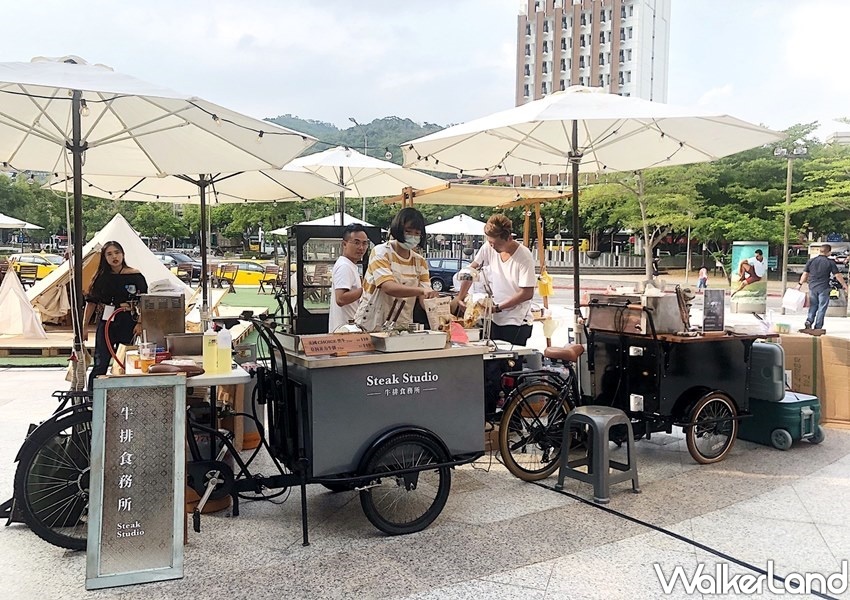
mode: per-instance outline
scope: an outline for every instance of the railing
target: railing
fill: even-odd
[[[590,258],[587,252],[581,252],[579,258],[579,265],[594,268],[644,268],[645,262],[643,256],[623,254],[602,253],[596,258]],[[573,253],[569,250],[544,250],[546,266],[555,267],[571,267],[573,263]],[[427,258],[458,258],[461,253],[455,250],[443,249],[431,249],[426,253]],[[530,248],[536,263],[539,261],[537,247]],[[469,256],[463,255],[462,258],[470,261],[474,259],[474,253]]]

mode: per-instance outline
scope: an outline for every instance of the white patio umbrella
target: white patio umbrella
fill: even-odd
[[[280,168],[316,141],[309,136],[263,121],[246,116],[201,99],[172,91],[116,72],[102,65],[90,65],[76,56],[57,59],[36,58],[31,62],[0,63],[0,161],[2,167],[20,170],[40,170],[73,177],[74,212],[75,350],[81,350],[79,314],[82,306],[82,212],[81,208],[83,162],[88,175],[129,175],[142,177],[176,174],[194,181],[201,190],[202,245],[206,246],[206,223],[205,196],[211,174]]]
[[[6,215],[0,212],[0,229],[44,229],[41,227]]]
[[[208,186],[212,192],[207,199],[208,205],[253,202],[270,202],[304,200],[339,192],[342,187],[305,169],[294,167],[287,167],[282,169],[210,175]],[[83,180],[83,194],[109,199],[180,204],[200,204],[201,190],[195,181],[179,176],[145,177],[102,175],[84,175]],[[63,188],[68,178],[60,177],[44,186],[55,190]]]
[[[405,168],[394,163],[370,157],[349,148],[340,146],[317,153],[301,157],[292,161],[290,165],[305,168],[316,174],[337,182],[349,190],[339,192],[339,202],[340,224],[344,224],[345,214],[345,196],[362,198],[392,196],[398,194],[406,187],[421,189],[441,184],[443,180],[420,172]]]
[[[464,214],[460,214],[448,219],[430,224],[425,227],[428,234],[459,235],[470,235],[483,236],[485,223]]]
[[[448,128],[403,144],[404,166],[469,175],[512,175],[570,173],[573,191],[573,235],[579,239],[578,206],[578,172],[596,172],[637,171],[648,168],[709,161],[781,139],[784,135],[727,115],[719,115],[704,109],[685,108],[607,93],[603,89],[573,86],[564,91],[554,93],[542,99]],[[575,310],[578,315],[580,301],[578,244],[573,244]]]
[[[320,226],[329,225],[336,226],[341,225],[340,213],[334,213],[334,214],[319,218],[298,223],[297,225],[311,225]],[[365,227],[372,227],[373,225],[361,219],[347,214],[345,217],[349,224],[359,224]],[[286,236],[288,235],[289,227],[283,227],[268,232],[269,234]]]

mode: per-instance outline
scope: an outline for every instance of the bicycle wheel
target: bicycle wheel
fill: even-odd
[[[451,473],[449,467],[435,467],[430,469],[373,479],[367,488],[360,492],[361,505],[368,520],[381,531],[390,535],[406,534],[421,531],[433,522],[445,506],[451,486]],[[449,459],[439,445],[430,437],[414,432],[401,434],[383,443],[366,466],[366,474],[370,475],[443,463]]]
[[[85,550],[87,541],[92,413],[88,410],[81,410],[54,421],[43,424],[25,443],[15,475],[14,488],[15,501],[20,506],[25,522],[35,534],[53,545],[74,550]]]
[[[543,479],[551,475],[559,465],[564,422],[567,414],[576,405],[570,394],[566,395],[564,400],[560,400],[558,390],[550,383],[533,383],[513,390],[507,402],[500,422],[499,439],[499,447],[505,465],[513,475],[525,481],[535,481]]]
[[[722,393],[714,391],[704,396],[699,400],[690,413],[690,421],[695,424],[685,427],[685,431],[687,446],[691,455],[698,463],[709,464],[723,460],[730,451],[736,439],[738,428],[737,413],[734,403],[729,397]]]

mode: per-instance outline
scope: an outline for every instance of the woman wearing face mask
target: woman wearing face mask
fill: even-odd
[[[389,316],[394,300],[406,300],[404,307],[395,322],[399,327],[413,322],[413,309],[418,298],[434,298],[439,294],[431,289],[429,271],[425,259],[413,249],[425,246],[425,223],[423,215],[416,209],[408,207],[403,209],[394,217],[390,229],[391,240],[373,247],[363,282],[363,291],[354,322],[368,329],[376,330]]]

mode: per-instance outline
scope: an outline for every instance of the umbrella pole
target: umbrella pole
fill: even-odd
[[[201,242],[201,271],[200,282],[202,293],[201,319],[202,330],[207,326],[204,321],[209,319],[208,311],[209,307],[208,288],[207,247],[208,241],[207,237],[208,225],[208,220],[206,196],[206,189],[209,183],[205,175],[200,175],[198,182],[200,200]]]
[[[341,226],[345,224],[344,222],[345,210],[345,194],[344,190],[339,192],[339,201],[340,223]],[[339,183],[342,187],[344,184],[344,169],[341,165],[339,168]]]
[[[569,158],[571,165],[572,191],[572,204],[573,264],[574,312],[577,320],[582,317],[580,305],[581,294],[580,289],[579,252],[580,231],[579,230],[579,204],[578,200],[579,190],[578,179],[581,156],[578,150],[578,120],[572,120],[572,148],[569,154]]]
[[[85,362],[83,348],[85,342],[82,338],[82,320],[84,312],[84,302],[82,288],[83,265],[82,256],[83,237],[82,222],[82,154],[88,146],[81,143],[81,118],[80,109],[81,91],[75,89],[72,93],[72,139],[68,148],[72,154],[74,210],[73,248],[74,306],[72,313],[72,319],[74,331],[74,353],[77,358],[77,364],[83,367],[75,369],[73,380],[73,386],[75,390],[82,390],[85,385]]]

